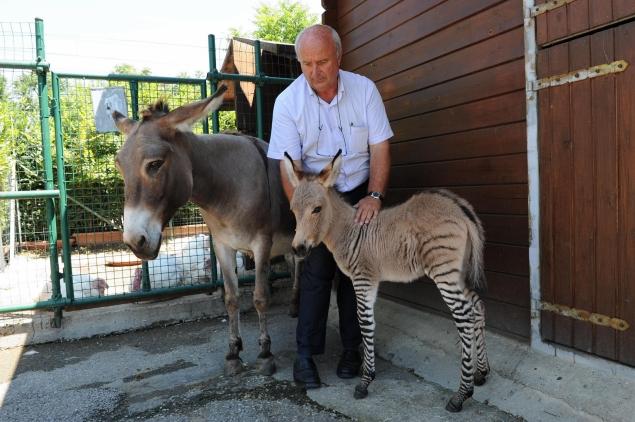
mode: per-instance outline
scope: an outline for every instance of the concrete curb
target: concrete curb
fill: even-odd
[[[176,323],[218,317],[226,314],[222,291],[221,289],[209,294],[199,294],[172,299],[141,302],[66,312],[63,315],[61,328],[53,328],[49,318],[38,313],[30,322],[4,327],[0,336],[0,350],[15,347],[58,341],[79,339],[143,329],[158,325],[168,325]],[[271,305],[287,303],[290,298],[290,280],[279,280],[273,283]],[[240,289],[240,298],[241,312],[253,309],[252,296],[253,286],[245,286]]]
[[[547,421],[631,421],[635,412],[635,380],[535,351],[526,344],[486,331],[486,341],[492,372],[484,386],[476,388],[473,399],[493,405],[504,411],[528,420]],[[378,355],[398,366],[412,369],[419,376],[452,390],[458,388],[460,365],[458,335],[452,321],[436,315],[423,312],[380,298],[376,307],[376,346]],[[337,325],[336,312],[332,312],[331,324]]]

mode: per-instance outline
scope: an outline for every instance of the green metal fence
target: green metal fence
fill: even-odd
[[[105,75],[56,74],[50,70],[45,57],[43,22],[37,19],[34,24],[0,24],[0,35],[13,41],[0,44],[0,106],[9,104],[0,110],[0,139],[5,157],[0,163],[0,247],[3,253],[0,268],[0,327],[22,316],[21,311],[54,310],[58,324],[63,308],[129,301],[155,296],[188,294],[213,289],[221,283],[208,232],[197,208],[190,203],[178,211],[166,229],[160,257],[154,261],[140,263],[123,245],[121,238],[123,195],[123,181],[114,166],[114,157],[124,140],[119,133],[98,133],[94,127],[91,90],[119,86],[125,90],[129,115],[136,119],[141,109],[159,99],[165,100],[173,108],[207,96],[221,83],[229,84],[234,95],[236,119],[220,119],[217,112],[212,117],[212,131],[235,123],[237,128],[263,138],[268,134],[274,97],[300,72],[289,46],[246,40],[228,40],[226,50],[217,50],[214,35],[208,38],[210,71],[205,78],[178,78],[135,75]],[[208,121],[195,126],[195,132],[209,133]],[[253,273],[240,272],[240,281],[253,281]],[[271,278],[286,277],[286,273],[279,269]],[[7,127],[13,113],[25,121],[14,121]],[[217,69],[217,57],[223,60],[221,71]],[[238,62],[250,57],[251,64]],[[288,77],[280,77],[280,68]]]

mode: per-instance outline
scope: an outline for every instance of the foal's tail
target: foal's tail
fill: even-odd
[[[451,196],[462,211],[466,218],[466,223],[468,230],[468,236],[466,248],[466,281],[469,288],[475,289],[486,290],[486,281],[484,273],[483,256],[483,251],[485,239],[483,226],[481,221],[476,214],[471,204],[461,197],[447,190],[443,190],[443,194]]]
[[[467,225],[468,229],[468,239],[469,255],[468,270],[466,276],[466,280],[472,289],[486,290],[486,281],[484,273],[483,257],[484,237],[484,230],[480,220],[471,209],[474,219],[471,218]]]

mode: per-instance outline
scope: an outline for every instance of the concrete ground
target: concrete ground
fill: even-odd
[[[0,398],[0,421],[91,420],[128,420],[292,421],[299,420],[421,421],[438,420],[493,421],[528,420],[532,421],[633,420],[635,389],[634,381],[532,351],[525,345],[491,333],[486,333],[492,373],[486,385],[476,389],[474,399],[467,400],[460,414],[450,414],[443,408],[459,381],[458,336],[449,320],[420,312],[383,300],[379,301],[377,309],[377,378],[370,388],[368,399],[353,399],[354,380],[340,380],[334,372],[340,350],[336,324],[336,311],[331,310],[326,353],[316,359],[323,383],[322,389],[306,391],[292,382],[292,364],[295,354],[295,320],[287,316],[286,296],[278,294],[269,319],[270,333],[278,370],[272,377],[259,375],[253,368],[258,352],[258,324],[256,311],[249,310],[241,316],[245,371],[236,377],[223,377],[223,362],[227,347],[227,321],[222,315],[222,302],[219,293],[154,303],[121,305],[102,309],[67,313],[63,328],[35,327],[4,334],[0,341]],[[107,332],[125,330],[127,326],[138,329],[120,334],[38,344],[57,335],[68,339]],[[249,294],[244,294],[243,307],[249,308]],[[199,317],[203,319],[186,322],[179,321]]]

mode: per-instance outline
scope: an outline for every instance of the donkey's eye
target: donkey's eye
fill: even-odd
[[[164,161],[162,160],[154,160],[147,164],[146,169],[146,170],[149,175],[154,175],[161,167],[164,163]]]
[[[312,214],[316,214],[320,212],[321,212],[322,207],[320,206],[313,208]]]

